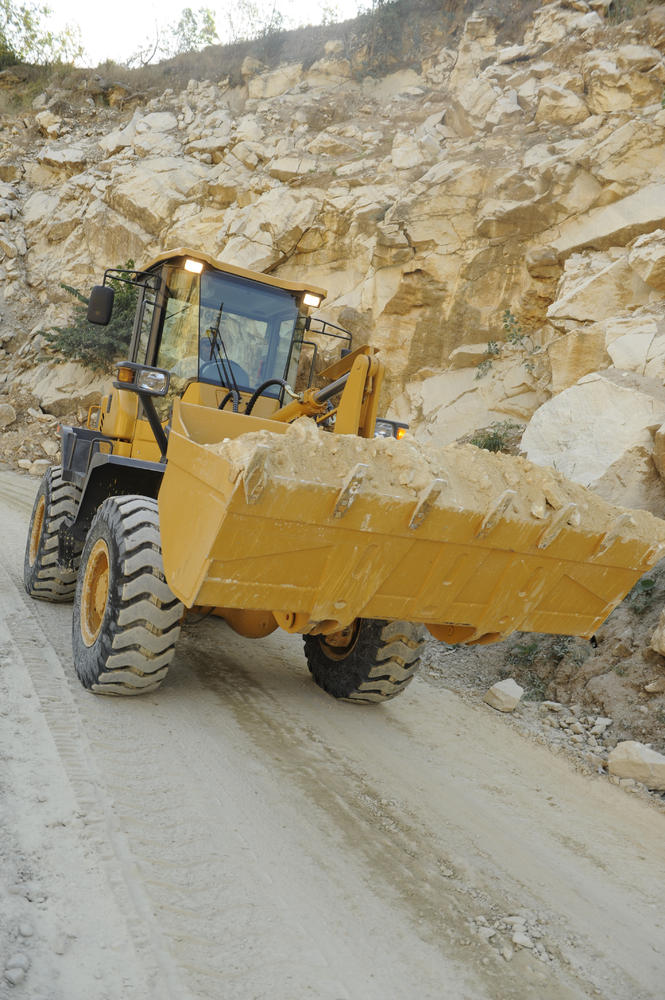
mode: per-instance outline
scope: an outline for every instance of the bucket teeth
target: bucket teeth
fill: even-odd
[[[368,464],[358,463],[352,470],[337,496],[333,512],[334,518],[340,518],[346,513],[354,501],[359,491],[363,480],[369,468]]]
[[[509,507],[513,505],[517,497],[517,491],[508,489],[504,491],[487,513],[480,527],[476,533],[476,538],[484,538],[495,528]]]
[[[635,526],[635,521],[630,513],[626,512],[621,514],[615,519],[610,528],[605,534],[601,540],[593,556],[598,557],[604,555],[619,538],[623,529]]]
[[[448,484],[444,478],[435,478],[429,485],[422,494],[412,514],[408,527],[413,530],[419,527],[423,522],[425,518],[432,508],[443,490]]]
[[[266,445],[257,445],[244,473],[243,482],[246,501],[248,505],[256,503],[260,498],[267,484],[267,463],[269,458],[270,450]]]
[[[563,506],[552,515],[549,522],[538,539],[537,546],[541,550],[546,548],[554,542],[564,528],[570,523],[576,520],[579,522],[579,516],[577,504],[571,502]]]

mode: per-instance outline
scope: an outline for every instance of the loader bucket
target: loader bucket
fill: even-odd
[[[371,439],[325,432],[305,417],[289,425],[179,402],[175,407],[159,504],[165,574],[171,589],[187,605],[271,611],[281,625],[295,631],[334,631],[360,617],[425,623],[436,637],[449,642],[491,642],[516,630],[591,636],[639,578],[665,554],[665,522],[645,512],[612,507],[582,487],[568,482],[553,470],[536,467],[520,458],[482,451],[470,445],[439,448],[420,445],[413,440]]]

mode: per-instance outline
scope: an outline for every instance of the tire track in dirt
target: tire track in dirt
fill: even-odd
[[[155,995],[181,1000],[183,991],[174,974],[173,964],[164,948],[160,946],[160,931],[141,892],[140,883],[134,876],[132,856],[122,832],[115,821],[104,791],[104,783],[95,766],[86,734],[59,657],[36,620],[29,602],[16,588],[4,566],[0,565],[0,609],[14,647],[31,679],[44,716],[77,801],[80,815],[84,818],[87,834],[103,865],[108,882],[129,925],[132,939],[155,986]]]
[[[0,584],[13,631],[82,808],[95,849],[103,858],[120,905],[160,997],[293,1000],[391,1000],[398,997],[469,1000],[577,1000],[597,995],[613,1000],[656,1000],[663,963],[653,951],[659,929],[645,924],[658,893],[645,877],[647,863],[635,855],[657,842],[648,812],[617,791],[583,780],[511,732],[500,719],[458,704],[454,696],[412,687],[404,700],[378,710],[346,706],[327,698],[308,681],[299,642],[277,634],[263,641],[240,640],[220,621],[185,627],[169,678],[160,692],[129,700],[93,698],[79,686],[69,660],[69,609],[30,601],[22,595],[18,569],[19,538],[7,546]],[[542,963],[524,948],[508,963],[471,926],[479,914],[495,917],[537,907],[549,960]],[[617,871],[620,830],[628,833],[625,870]],[[618,941],[616,962],[610,942],[624,926],[628,944]],[[578,809],[573,819],[558,818],[554,807]],[[599,808],[600,824],[582,801],[584,794]],[[583,931],[596,906],[599,927]],[[644,921],[639,933],[629,922]]]

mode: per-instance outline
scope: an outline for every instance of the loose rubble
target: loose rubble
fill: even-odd
[[[551,962],[552,958],[547,949],[542,918],[529,911],[502,916],[492,916],[480,915],[476,917],[471,926],[472,931],[493,950],[496,955],[509,963],[517,951],[525,949],[532,953],[540,962],[546,964]]]

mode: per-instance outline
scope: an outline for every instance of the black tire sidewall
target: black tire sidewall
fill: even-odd
[[[382,640],[382,630],[388,622],[381,620],[364,619],[360,621],[359,630],[354,644],[344,658],[334,658],[327,655],[325,648],[325,637],[304,635],[305,653],[312,676],[317,685],[336,698],[347,698],[354,694],[362,684],[369,680],[370,671],[375,667],[378,654],[383,645]]]
[[[35,584],[42,566],[43,544],[50,515],[52,488],[52,481],[53,467],[49,467],[45,472],[40,484],[34,503],[29,526],[24,557],[24,567],[23,576],[25,588],[28,594],[32,595]],[[42,496],[45,502],[41,533],[34,561],[30,565],[30,550],[34,521]]]
[[[114,522],[119,516],[113,501],[106,500],[97,512],[90,527],[83,550],[74,601],[72,628],[73,658],[77,674],[84,687],[89,688],[98,683],[100,676],[105,670],[107,661],[110,656],[117,627],[116,623],[120,608],[120,597],[122,582],[121,559]],[[109,559],[109,584],[107,601],[99,633],[90,647],[84,642],[81,630],[81,598],[88,560],[92,549],[100,538],[106,543]]]

